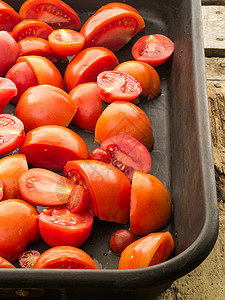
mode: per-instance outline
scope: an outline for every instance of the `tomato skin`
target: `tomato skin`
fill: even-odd
[[[6,3],[2,1],[0,3],[0,12],[1,16],[0,21],[0,31],[12,31],[15,25],[21,21],[21,17],[19,15],[11,6]]]
[[[24,143],[20,146],[19,152],[25,154],[28,162],[32,165],[36,167],[49,169],[49,170],[61,172],[67,161],[79,159],[87,159],[89,154],[87,146],[82,138],[77,134],[73,131],[67,128],[61,126],[51,125],[45,125],[47,126],[42,126],[28,132],[25,138]]]
[[[116,7],[117,8],[122,8],[128,10],[130,10],[138,14],[140,13],[133,7],[125,3],[113,2],[112,3],[108,3],[100,7],[96,12],[99,12],[105,9],[109,9],[110,8],[112,9]]]
[[[101,161],[106,163],[110,163],[111,162],[111,158],[110,154],[106,151],[100,148],[97,148],[95,149],[90,153],[89,158],[90,160],[94,160]]]
[[[21,154],[16,154],[12,155],[9,155],[0,159],[0,179],[3,183],[3,196],[2,200],[9,199],[17,198],[21,198],[19,187],[18,180],[22,173],[28,170],[27,160],[26,159],[25,155]]]
[[[53,206],[66,204],[68,200],[70,192],[77,186],[73,182],[63,176],[48,170],[40,168],[33,168],[26,171],[20,176],[19,181],[19,186],[20,192],[23,198],[32,204],[40,206]]]
[[[0,181],[0,202],[2,200],[3,196],[3,183],[1,179]]]
[[[140,15],[133,10],[124,8],[125,7],[113,6],[109,7],[105,6],[105,9],[99,10],[86,21],[82,27],[80,32],[85,36],[85,48],[89,47],[98,46],[105,47],[109,49],[114,52],[118,51],[127,44],[128,41],[133,37],[141,30],[145,27],[145,23],[143,19]]]
[[[96,82],[98,74],[102,72],[102,71],[111,70],[119,63],[117,58],[113,52],[103,47],[92,47],[83,50],[74,57],[70,62],[67,67],[65,71],[64,78],[67,90],[69,92],[77,85],[82,83],[89,82]]]
[[[133,233],[137,235],[144,235],[161,229],[168,224],[171,218],[172,212],[172,203],[168,191],[160,180],[154,176],[140,172],[134,172],[132,184],[130,204],[130,228]]]
[[[76,170],[85,177],[86,186],[89,190],[91,194],[91,199],[88,206],[91,211],[102,220],[120,223],[123,224],[127,223],[129,219],[130,196],[131,186],[130,182],[127,178],[123,173],[113,166],[99,161],[83,160],[79,160],[75,161],[70,161],[65,165],[64,170],[64,176],[68,177],[71,170]]]
[[[0,76],[4,76],[10,68],[16,61],[18,54],[18,47],[17,43],[13,37],[12,38],[11,34],[5,31],[0,31],[0,43],[1,47],[0,56]]]
[[[78,30],[80,29],[81,25],[80,19],[75,11],[68,5],[64,2],[59,0],[26,0],[22,5],[19,11],[19,15],[20,15],[22,19],[36,19],[41,20],[46,23],[50,25],[53,29],[64,28],[68,28]],[[63,17],[63,22],[62,20]]]
[[[15,114],[24,124],[25,131],[27,132],[37,127],[45,125],[58,125],[67,127],[72,119],[75,113],[77,108],[74,103],[72,99],[66,92],[59,88],[51,85],[38,85],[30,88],[23,93],[16,107]],[[29,114],[26,112],[29,111]]]
[[[12,98],[17,95],[17,88],[13,81],[12,81],[8,78],[0,77],[0,114],[2,114],[5,108],[5,107]]]
[[[96,123],[102,112],[102,102],[100,97],[99,97],[97,85],[95,82],[89,82],[87,83],[79,84],[70,91],[69,94],[77,107],[77,110],[71,122],[86,130],[93,131],[95,130],[95,127]]]
[[[54,247],[49,249],[42,253],[36,262],[34,266],[34,268],[58,268],[89,269],[99,269],[95,262],[94,261],[87,253],[80,249],[75,247],[69,246],[57,246],[59,247]]]
[[[121,257],[119,262],[118,269],[132,269],[143,268],[163,262],[168,259],[173,250],[174,246],[174,242],[172,237],[169,232],[155,232],[157,233],[152,233],[134,242],[127,247],[125,249],[121,254]]]
[[[0,257],[0,268],[15,268],[15,266],[8,261],[2,257]]]
[[[150,150],[153,144],[153,136],[151,123],[144,111],[134,104],[129,102],[121,101],[116,101],[108,105],[99,118],[96,125],[95,130],[95,140],[100,144],[108,138],[118,135],[123,134],[132,136],[138,140],[149,150]]]
[[[8,199],[0,202],[0,237],[1,235],[0,244],[0,256],[6,259],[10,262],[14,262],[18,260],[19,256],[25,249],[28,243],[33,242],[37,242],[40,237],[37,218],[38,212],[33,206],[23,200],[15,199]]]
[[[93,220],[94,218],[93,213],[86,209],[81,212],[73,213],[69,211],[66,207],[62,206],[58,206],[45,209],[40,213],[39,218],[39,225],[40,233],[43,239],[48,245],[52,247],[57,246],[71,246],[78,247],[86,241],[90,234],[93,224]]]

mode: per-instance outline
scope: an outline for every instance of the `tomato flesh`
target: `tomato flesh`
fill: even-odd
[[[0,202],[2,200],[3,196],[3,183],[1,179],[0,181]]]
[[[28,250],[24,252],[19,256],[19,263],[22,268],[33,268],[34,265],[36,261],[40,255],[40,252],[36,250]]]
[[[89,194],[87,189],[80,185],[76,185],[71,191],[69,195],[67,205],[67,209],[72,212],[81,212],[85,210],[88,206]]]

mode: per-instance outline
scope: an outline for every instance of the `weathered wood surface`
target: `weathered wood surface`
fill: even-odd
[[[203,0],[201,1],[202,5],[225,5],[225,0]]]

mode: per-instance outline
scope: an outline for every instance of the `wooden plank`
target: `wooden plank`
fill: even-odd
[[[225,58],[220,58],[214,57],[212,58],[205,58],[206,73],[207,79],[208,80],[213,81],[211,80],[218,81],[225,81]]]
[[[210,57],[212,56],[225,57],[225,6],[202,6],[203,27],[204,33],[204,42],[205,52],[206,56]]]
[[[225,0],[203,0],[201,1],[202,5],[225,5]]]

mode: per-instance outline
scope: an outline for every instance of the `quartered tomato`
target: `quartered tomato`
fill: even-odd
[[[99,118],[96,124],[95,131],[95,140],[100,144],[105,140],[111,137],[122,134],[132,136],[142,143],[149,151],[153,144],[153,136],[151,123],[144,111],[134,104],[129,102],[121,101],[116,101],[108,105]]]
[[[40,252],[36,250],[28,250],[24,252],[19,256],[19,263],[22,268],[33,268],[34,265],[36,261],[40,255]]]
[[[130,204],[130,227],[131,231],[137,235],[144,235],[161,229],[168,224],[171,218],[172,212],[172,203],[168,192],[166,188],[163,184],[159,179],[152,175],[136,171],[134,174],[132,184]]]
[[[0,155],[7,154],[14,150],[21,145],[24,140],[25,137],[24,126],[20,119],[12,115],[8,114],[0,114]]]
[[[143,268],[155,265],[163,262],[167,260],[171,254],[174,248],[174,242],[172,237],[169,232],[155,232],[157,233],[152,233],[132,243],[128,246],[125,249],[121,254],[121,257],[119,262],[118,269],[132,269]]]
[[[26,135],[24,143],[20,146],[19,152],[25,154],[29,163],[36,167],[49,169],[49,170],[62,172],[63,168],[67,162],[67,161],[81,159],[88,159],[89,154],[87,146],[82,138],[77,134],[73,131],[68,128],[62,126],[50,125],[42,126],[30,131]]]
[[[85,43],[85,47],[89,47],[98,46],[106,47],[114,52],[119,50],[128,43],[128,42],[134,35],[145,27],[145,23],[143,19],[140,15],[136,10],[125,7],[125,5],[121,5],[117,4],[118,5],[107,6],[107,5],[100,9],[85,22],[81,29],[81,33],[85,36],[86,41]]]
[[[135,60],[142,61],[147,63],[154,67],[162,64],[165,63],[172,54],[174,50],[174,43],[167,37],[163,35],[159,34],[154,34],[152,35],[144,36],[138,39],[136,43],[133,45],[132,50],[132,54]]]
[[[0,23],[0,31],[7,31],[11,32],[15,25],[21,21],[21,18],[17,12],[9,5],[3,1],[0,1],[0,16],[1,14]]]
[[[0,268],[15,268],[15,266],[8,261],[2,257],[0,257]]]
[[[38,218],[39,220],[39,225],[40,233],[43,239],[48,245],[52,247],[57,246],[73,246],[78,247],[86,241],[90,234],[93,225],[93,221],[94,217],[91,211],[86,209],[81,212],[74,212],[69,211],[66,207],[62,206],[58,206],[45,209],[41,212]]]
[[[111,103],[115,101],[131,101],[138,97],[142,91],[141,85],[140,84],[135,78],[124,72],[118,71],[105,71],[103,72],[102,72],[98,75],[97,80],[98,92],[102,100],[106,102]]]
[[[19,15],[20,15],[22,19],[37,19],[42,21],[50,25],[54,29],[64,28],[68,28],[78,30],[80,29],[81,25],[80,19],[75,11],[68,5],[64,2],[59,0],[26,0],[22,5],[19,11]]]
[[[102,72],[107,70],[111,70],[119,63],[117,58],[113,52],[103,47],[92,47],[83,50],[76,55],[70,62],[66,69],[64,77],[67,90],[68,92],[77,85],[82,83],[89,82],[96,82],[98,74]]]
[[[23,198],[29,202],[36,205],[41,206],[53,206],[66,204],[68,202],[69,194],[76,186],[72,181],[67,178],[49,170],[44,169],[40,168],[33,168],[26,171],[20,176],[19,181],[19,186],[20,192]]]
[[[36,262],[34,266],[34,268],[39,268],[44,269],[42,268],[55,269],[99,269],[95,262],[94,261],[87,253],[80,249],[75,247],[69,246],[57,246],[59,247],[54,247],[49,249],[42,253]]]
[[[0,114],[2,114],[5,108],[5,107],[12,98],[17,95],[17,88],[14,82],[8,78],[0,77]]]
[[[44,39],[48,39],[49,34],[54,30],[47,24],[46,23],[39,20],[23,20],[14,27],[12,31],[13,36],[17,42],[18,41],[28,37],[39,37]]]

